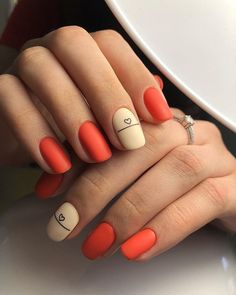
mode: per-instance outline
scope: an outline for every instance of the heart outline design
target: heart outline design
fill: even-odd
[[[131,118],[126,118],[125,120],[124,118],[124,123],[128,124],[129,126],[132,122]]]
[[[60,216],[58,218],[60,222],[61,220],[61,222],[65,220],[65,218],[63,214],[62,213],[58,215]]]

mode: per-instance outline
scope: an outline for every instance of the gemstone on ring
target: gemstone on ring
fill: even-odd
[[[189,128],[189,127],[194,125],[194,121],[192,117],[189,115],[184,115],[184,116],[181,123],[184,127],[185,128]]]
[[[193,126],[195,122],[193,118],[189,115],[183,115],[185,116],[181,117],[174,116],[173,119],[180,123],[186,130],[188,134],[188,144],[190,144],[190,145],[194,143],[194,137]]]

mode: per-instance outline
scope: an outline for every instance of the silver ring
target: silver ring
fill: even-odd
[[[173,119],[180,123],[186,130],[188,134],[188,144],[190,145],[194,143],[194,136],[193,125],[196,123],[190,115],[185,115],[181,117],[174,116]]]

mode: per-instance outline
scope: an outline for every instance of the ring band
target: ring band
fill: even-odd
[[[185,115],[181,117],[174,116],[173,119],[181,124],[186,130],[188,134],[188,144],[190,145],[194,144],[194,138],[193,125],[196,123],[190,115]]]

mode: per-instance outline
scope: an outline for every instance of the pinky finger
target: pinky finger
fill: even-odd
[[[213,220],[226,214],[236,213],[236,202],[234,196],[236,195],[235,180],[235,175],[231,175],[219,178],[210,178],[206,180],[168,206],[152,219],[144,228],[122,244],[121,249],[123,255],[129,260],[144,261],[149,259],[171,248],[180,242],[189,235]],[[234,200],[233,204],[231,200]]]

